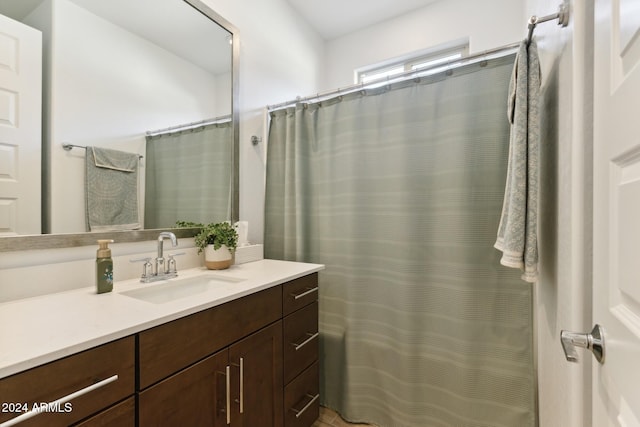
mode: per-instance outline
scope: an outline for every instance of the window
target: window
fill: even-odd
[[[437,72],[446,69],[448,63],[460,59],[468,54],[468,40],[448,44],[420,51],[401,57],[380,63],[358,69],[355,72],[355,83],[361,83],[366,84],[380,79],[391,78],[402,74],[406,72],[430,69],[436,67],[429,71]]]

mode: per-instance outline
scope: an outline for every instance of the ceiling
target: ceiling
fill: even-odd
[[[285,0],[327,41],[375,24],[410,12],[440,0],[324,0],[320,1],[298,0]]]
[[[324,0],[320,1],[298,0],[286,0],[324,39],[329,40],[361,29],[366,27],[410,12],[440,0]],[[33,10],[43,0],[13,0],[9,1],[3,0],[0,5],[5,10],[5,14],[19,20]]]

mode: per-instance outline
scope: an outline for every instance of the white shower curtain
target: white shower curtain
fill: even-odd
[[[509,136],[506,108],[508,84],[514,57],[510,56],[461,67],[441,74],[343,96],[323,102],[273,112],[268,143],[265,250],[266,257],[326,264],[326,270],[320,273],[321,403],[338,411],[348,420],[371,422],[383,427],[489,426],[514,427],[536,426],[531,284],[522,283],[517,272],[499,265],[499,254],[493,247],[503,199]]]
[[[229,220],[231,216],[232,192],[231,186],[233,158],[232,122],[222,122],[183,131],[147,137],[146,155],[145,210],[145,228],[163,228],[175,226],[176,221],[186,221],[198,223],[208,223]]]

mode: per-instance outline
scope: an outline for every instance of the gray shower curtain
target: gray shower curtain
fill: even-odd
[[[232,122],[222,122],[183,131],[147,137],[146,151],[145,198],[145,228],[163,228],[175,226],[176,221],[187,221],[199,223],[208,223],[228,220],[231,216],[231,187],[233,156]]]
[[[326,264],[320,276],[321,390],[322,404],[335,409],[348,420],[371,422],[383,427],[489,426],[514,427],[534,426],[536,422],[531,285],[521,282],[519,272],[500,266],[498,252],[493,248],[503,200],[509,139],[506,112],[507,90],[514,57],[510,55],[442,73],[272,113],[267,160],[265,251],[266,257]]]

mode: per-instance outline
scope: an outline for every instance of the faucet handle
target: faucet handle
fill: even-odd
[[[153,266],[151,262],[151,258],[147,257],[145,258],[130,259],[130,262],[144,262],[143,268],[143,272],[140,280],[144,280],[153,276]]]
[[[180,252],[178,253],[168,254],[167,268],[167,272],[170,274],[176,273],[177,275],[177,267],[176,262],[174,258],[176,256],[184,255],[186,253],[184,252]]]

